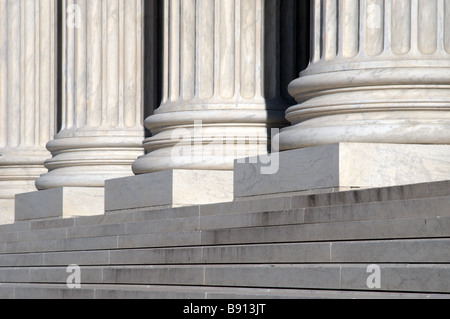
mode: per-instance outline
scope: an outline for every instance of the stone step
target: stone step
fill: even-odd
[[[333,242],[239,245],[188,247],[171,248],[129,249],[54,252],[14,254],[0,254],[0,267],[55,266],[66,266],[74,263],[81,266],[104,265],[147,265],[222,264],[258,264],[271,263],[275,264],[292,263],[450,263],[450,238],[442,239],[385,240],[365,241],[347,241]]]
[[[128,222],[135,222],[162,219],[170,219],[217,215],[230,215],[235,214],[290,210],[295,209],[373,203],[442,197],[450,197],[450,181],[439,182],[370,189],[357,189],[349,191],[344,191],[317,193],[317,190],[312,194],[285,194],[254,198],[248,198],[232,202],[197,206],[144,210],[130,210],[129,212],[61,219],[53,219],[22,221],[7,225],[0,225],[0,234],[22,231],[72,227],[77,226],[107,225]]]
[[[63,227],[57,227],[50,229],[36,229],[4,233],[0,233],[0,242],[5,246],[29,246],[25,242],[33,242],[32,246],[42,242],[44,246],[48,244],[52,247],[56,247],[58,241],[74,239],[92,238],[96,237],[101,241],[109,241],[108,248],[113,248],[118,238],[132,238],[129,236],[146,235],[152,235],[160,233],[174,233],[179,232],[180,234],[195,233],[199,230],[214,231],[222,229],[252,227],[288,225],[315,224],[348,221],[356,221],[385,220],[399,218],[450,216],[450,197],[394,201],[379,203],[372,203],[327,207],[321,207],[249,213],[212,215],[165,219],[161,216],[155,219],[146,220],[142,218],[138,220],[133,215],[128,216],[111,215],[116,217],[108,221],[117,223],[113,224],[88,225],[82,226],[68,223]],[[185,210],[193,214],[191,210]]]
[[[322,298],[339,296],[343,293],[385,295],[385,291],[410,297],[417,291],[420,298],[450,296],[450,283],[445,280],[450,277],[450,209],[446,183],[434,183],[430,190],[430,184],[408,186],[387,190],[362,190],[329,194],[298,195],[248,200],[225,204],[130,212],[86,217],[22,222],[2,227],[0,231],[0,283],[0,297],[12,293],[14,297],[43,295],[63,298],[142,297],[192,296],[194,290],[200,298],[207,296],[237,297],[252,296],[259,299],[257,291],[281,291],[270,296],[283,298],[288,290],[294,298]],[[81,265],[83,286],[92,285],[89,289],[74,291],[68,290],[64,283],[69,275],[65,268],[71,264]],[[370,263],[381,266],[381,291],[374,292],[367,287],[367,267]],[[239,287],[247,287],[242,295],[233,293]],[[205,292],[211,286],[218,291]],[[164,285],[169,291],[154,285]],[[268,297],[263,292],[260,297]]]
[[[293,193],[284,193],[242,198],[237,200],[233,203],[227,203],[229,208],[238,207],[246,203],[250,203],[278,198],[290,198],[292,208],[322,207],[327,206],[344,205],[402,200],[441,197],[450,196],[450,181],[441,181],[437,182],[375,188],[361,189],[357,188],[350,190],[341,190],[337,189],[332,191],[328,189]],[[204,208],[209,209],[219,208],[224,205],[209,205]]]
[[[389,220],[385,219],[377,220],[368,220],[305,224],[252,227],[245,227],[196,231],[158,232],[143,234],[137,234],[97,237],[69,238],[13,242],[6,242],[0,245],[0,254],[13,253],[101,250],[135,248],[179,247],[242,244],[283,243],[298,242],[335,241],[390,239],[437,238],[450,237],[450,217],[431,217],[429,218],[409,218]]]
[[[202,237],[201,240],[202,245],[218,245],[268,243],[306,242],[329,241],[368,240],[385,239],[402,239],[425,238],[441,238],[450,237],[450,217],[431,217],[429,218],[409,218],[389,220],[369,220],[323,223],[259,227],[206,230],[201,232]]]
[[[247,265],[233,265],[189,265],[135,266],[118,266],[82,267],[80,271],[82,284],[135,285],[211,286],[218,287],[238,287],[276,289],[310,289],[368,291],[374,290],[367,285],[373,273],[367,264],[289,264],[283,265],[269,264]],[[441,293],[450,293],[450,264],[378,264],[380,277],[380,287],[373,291],[402,292]],[[38,267],[16,268],[0,268],[0,282],[12,284],[18,283],[65,284],[70,274],[66,271],[66,267]]]
[[[196,287],[174,286],[140,285],[82,285],[80,289],[68,289],[66,285],[62,284],[0,284],[0,299],[177,299],[196,300],[207,299],[214,300],[227,299],[231,300],[236,299],[253,299],[257,300],[272,299],[448,299],[450,295],[444,294],[433,294],[411,293],[404,292],[400,293],[364,291],[309,290],[287,289],[273,289],[225,287]]]

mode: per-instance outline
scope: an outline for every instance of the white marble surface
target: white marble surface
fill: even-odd
[[[295,97],[298,104],[287,109],[286,118],[293,125],[280,133],[281,150],[286,150],[333,143],[347,142],[414,144],[450,144],[450,136],[444,133],[450,128],[450,42],[446,35],[450,19],[449,4],[445,1],[384,1],[380,0],[324,1],[314,0],[313,7],[312,51],[311,64],[289,87],[290,94]]]
[[[281,152],[279,156],[279,169],[274,175],[267,175],[261,174],[261,164],[241,164],[235,163],[234,178],[234,192],[236,198],[290,192],[332,188],[370,188],[394,186],[439,181],[450,180],[450,145],[424,145],[361,143],[341,143]]]
[[[109,212],[139,208],[187,206],[205,204],[225,202],[229,202],[233,200],[233,171],[206,170],[168,170],[164,171],[105,181],[105,211]]]

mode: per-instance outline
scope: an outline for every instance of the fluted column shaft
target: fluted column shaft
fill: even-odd
[[[131,163],[143,153],[142,142],[144,135],[143,123],[142,78],[142,0],[64,0],[63,5],[63,69],[62,128],[53,141],[46,146],[54,157],[45,163],[50,172],[38,179],[36,184],[39,189],[45,189],[59,187],[102,187],[105,179],[131,175]]]
[[[288,109],[287,118],[293,125],[283,130],[280,136],[281,148],[285,150],[341,142],[397,143],[412,144],[450,144],[450,135],[445,133],[450,129],[450,25],[450,0],[313,0],[312,45],[310,66],[290,86],[289,91],[299,104]]]
[[[34,183],[37,178],[46,171],[43,162],[51,156],[44,146],[53,138],[55,127],[56,100],[55,91],[55,71],[56,2],[52,0],[0,0],[0,199],[13,199],[15,194],[27,192],[35,190]]]
[[[269,144],[270,128],[285,126],[284,111],[292,103],[286,89],[287,83],[295,77],[295,33],[287,33],[282,38],[280,30],[286,25],[295,23],[297,1],[261,0],[164,0],[163,63],[163,88],[161,105],[152,116],[146,119],[145,124],[153,135],[143,143],[148,154],[133,164],[134,174],[140,174],[171,169],[232,169],[234,158],[266,153]]]

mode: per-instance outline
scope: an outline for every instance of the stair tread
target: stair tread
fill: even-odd
[[[234,263],[238,264],[247,263],[271,263],[352,262],[378,262],[443,263],[450,262],[450,237],[440,239],[415,239],[356,241],[285,243],[202,246],[140,248],[130,249],[126,248],[120,249],[84,251],[71,251],[0,254],[0,267],[16,266],[20,267],[37,265],[42,266],[62,266],[71,264],[86,265],[169,264],[189,264]]]
[[[204,299],[237,299],[241,298],[260,299],[270,298],[297,299],[338,299],[342,298],[349,299],[374,299],[378,298],[383,299],[387,298],[402,299],[448,299],[450,295],[444,294],[438,294],[378,292],[368,291],[305,290],[283,289],[267,289],[255,288],[201,287],[171,286],[145,285],[105,285],[101,284],[93,285],[82,285],[81,289],[68,289],[66,285],[56,284],[0,284],[0,295],[2,299],[7,298],[67,298],[67,297],[88,299],[121,298],[150,298],[154,299],[163,298]]]
[[[93,250],[132,248],[140,248],[189,246],[264,243],[333,241],[391,239],[436,238],[450,237],[450,217],[438,217],[425,218],[412,218],[385,220],[348,221],[310,224],[302,224],[231,228],[207,230],[160,232],[106,236],[27,241],[7,242],[0,244],[0,253],[16,253],[31,252]]]

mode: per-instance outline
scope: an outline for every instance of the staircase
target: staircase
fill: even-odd
[[[383,188],[346,191],[311,195],[291,194],[243,199],[228,203],[167,209],[133,211],[87,217],[26,221],[0,226],[0,298],[187,298],[191,299],[244,298],[450,298],[450,181]],[[81,289],[69,289],[66,282],[71,273],[66,271],[69,265],[80,265]],[[380,287],[369,288],[368,279],[372,274],[367,268],[374,264],[379,266]]]

